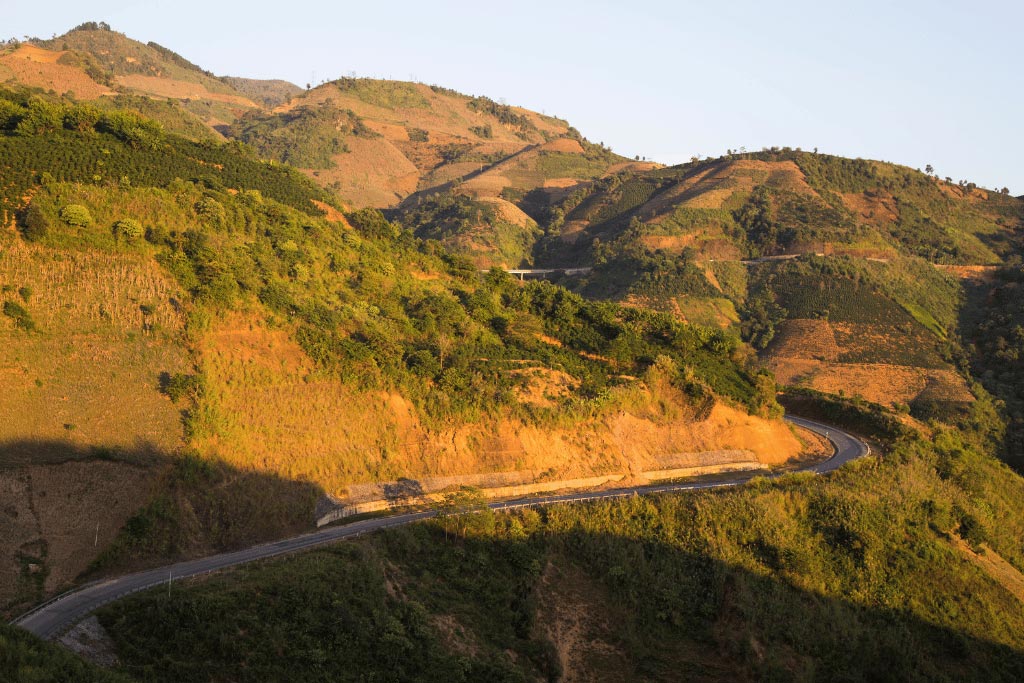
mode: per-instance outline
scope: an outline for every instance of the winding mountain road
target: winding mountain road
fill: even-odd
[[[179,579],[197,576],[241,564],[303,550],[372,532],[428,519],[436,515],[436,511],[430,510],[362,520],[340,526],[328,527],[306,534],[241,550],[183,562],[164,567],[86,584],[46,602],[18,618],[13,623],[45,639],[52,639],[100,607],[130,594]],[[636,495],[733,486],[745,483],[761,472],[723,480],[704,480],[687,483],[675,483],[537,497],[489,503],[491,509],[504,510],[553,504],[625,497]],[[870,452],[867,445],[855,437],[837,428],[802,418],[786,416],[788,421],[826,437],[833,444],[834,452],[831,458],[798,470],[820,473],[830,472],[852,460],[866,455]]]

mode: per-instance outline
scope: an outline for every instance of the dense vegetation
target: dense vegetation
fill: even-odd
[[[515,224],[501,217],[494,204],[474,200],[464,195],[449,193],[438,193],[397,212],[396,220],[419,238],[437,240],[448,250],[488,264],[501,264],[505,267],[527,267],[532,263],[531,252],[539,232],[534,224]]]
[[[333,156],[349,151],[345,141],[347,136],[375,137],[374,133],[353,112],[339,108],[328,101],[316,106],[310,105],[297,107],[289,111],[275,114],[251,113],[243,117],[228,129],[228,136],[251,145],[263,157],[304,168],[322,169],[333,167]]]
[[[227,188],[252,190],[308,213],[318,212],[310,200],[331,201],[326,193],[291,168],[259,161],[238,144],[219,144],[194,142],[165,132],[159,123],[128,111],[99,109],[88,105],[66,105],[0,89],[0,167],[3,171],[0,204],[8,214],[19,208],[34,186],[55,181],[164,187],[177,180],[196,181],[215,189]]]
[[[91,665],[59,646],[39,640],[20,628],[0,624],[0,679],[14,683],[128,683],[132,678]]]
[[[369,104],[391,109],[400,108],[424,108],[429,106],[427,99],[419,93],[415,85],[411,83],[363,78],[342,78],[332,82],[341,92],[352,95]]]
[[[466,106],[472,111],[493,116],[502,124],[519,129],[520,134],[525,134],[531,130],[535,131],[536,127],[528,117],[515,111],[515,109],[507,105],[498,103],[485,96],[478,96],[468,99]]]
[[[198,142],[212,142],[223,141],[222,137],[210,128],[198,117],[173,100],[159,100],[137,95],[121,94],[113,97],[101,98],[95,102],[97,106],[120,110],[133,111],[160,124],[165,131]]]
[[[969,304],[964,310],[965,335],[973,371],[986,388],[1003,402],[1007,428],[1003,456],[1019,471],[1024,470],[1024,298],[1022,294],[1024,283],[1024,271],[1018,266],[998,270],[994,283],[975,283],[970,286]]]
[[[595,242],[593,249],[594,269],[592,275],[583,282],[582,291],[589,296],[601,298],[614,298],[632,295],[640,295],[650,302],[660,302],[681,296],[694,296],[698,297],[715,296],[716,292],[694,260],[694,253],[685,251],[677,256],[658,251],[654,252],[643,248],[637,238],[641,229],[639,222],[634,222],[627,231],[610,243]]]

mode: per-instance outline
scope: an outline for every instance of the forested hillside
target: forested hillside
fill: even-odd
[[[287,166],[260,160],[237,144],[198,143],[181,138],[140,115],[56,102],[28,93],[5,92],[0,100],[0,167],[5,168],[2,269],[5,352],[3,462],[21,510],[8,536],[5,603],[9,611],[40,598],[76,577],[112,541],[99,566],[103,571],[250,543],[311,526],[318,500],[346,501],[358,487],[412,478],[511,476],[526,482],[662,469],[662,456],[728,449],[746,460],[775,464],[799,453],[802,444],[781,424],[770,377],[756,368],[735,337],[651,311],[593,302],[550,283],[521,284],[499,270],[482,276],[472,264],[368,209],[343,214],[326,191]],[[104,504],[105,516],[88,536],[76,512]],[[76,500],[34,526],[43,497]],[[97,481],[78,494],[67,490],[74,480]],[[760,434],[775,433],[770,448]]]

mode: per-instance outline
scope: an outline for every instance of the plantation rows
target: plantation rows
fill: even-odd
[[[164,187],[176,179],[201,181],[208,186],[258,190],[264,195],[308,213],[315,211],[310,200],[329,201],[328,195],[299,173],[289,168],[259,161],[246,148],[236,143],[218,144],[193,142],[164,132],[160,124],[130,112],[117,110],[105,111],[86,105],[63,105],[0,90],[0,170],[4,171],[0,199],[6,207],[20,207],[33,186],[45,181],[112,183]]]

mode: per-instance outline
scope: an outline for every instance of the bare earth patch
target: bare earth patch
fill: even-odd
[[[112,638],[99,622],[97,616],[91,616],[77,624],[69,631],[59,638],[58,642],[64,647],[92,663],[105,668],[112,668],[118,666],[120,662],[116,652],[116,646]]]
[[[881,226],[895,222],[899,218],[899,214],[894,197],[885,191],[879,194],[871,195],[863,193],[846,193],[841,195],[843,203],[850,211],[857,215],[864,221],[872,225]]]
[[[570,683],[596,681],[629,680],[633,674],[626,655],[614,634],[615,615],[607,591],[577,568],[564,561],[554,562],[549,560],[541,577],[537,593],[537,628],[555,647],[562,670],[561,682]]]

